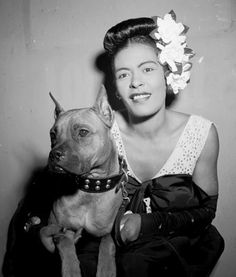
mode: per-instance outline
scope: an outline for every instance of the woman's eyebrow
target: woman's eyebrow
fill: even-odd
[[[152,60],[147,60],[149,61],[145,61],[139,64],[138,66],[139,68],[144,65],[147,64],[151,63],[155,65],[157,65],[157,62]],[[131,70],[127,67],[122,67],[120,68],[119,68],[115,71],[116,73],[123,70]]]
[[[116,73],[123,70],[128,70],[126,71],[131,70],[127,67],[122,67],[115,70]]]
[[[139,64],[138,67],[140,67],[146,64],[152,63],[152,64],[156,65],[157,63],[158,62],[151,60],[147,60],[149,61],[145,61]]]

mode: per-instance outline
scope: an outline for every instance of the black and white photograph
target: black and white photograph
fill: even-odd
[[[0,0],[0,229],[0,277],[236,277],[236,272],[236,149],[236,0],[230,0],[46,0]]]

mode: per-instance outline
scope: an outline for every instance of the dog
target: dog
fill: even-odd
[[[123,165],[122,159],[120,159],[118,153],[111,130],[114,120],[114,115],[107,99],[105,87],[103,85],[98,94],[95,104],[91,107],[65,111],[51,94],[50,95],[55,104],[55,122],[50,131],[51,141],[51,150],[49,154],[48,162],[49,170],[61,174],[68,174],[73,175],[76,184],[79,187],[73,195],[66,195],[61,197],[55,201],[48,221],[48,225],[43,227],[40,231],[40,237],[45,247],[52,252],[57,248],[61,257],[62,265],[62,277],[81,277],[81,273],[79,261],[76,255],[75,244],[81,236],[83,229],[95,236],[102,237],[99,249],[97,272],[96,277],[116,277],[115,252],[115,244],[111,236],[111,232],[118,212],[123,203],[128,199],[125,187],[127,180],[127,175]],[[70,186],[70,182],[66,185]]]

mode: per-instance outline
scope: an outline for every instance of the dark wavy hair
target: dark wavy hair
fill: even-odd
[[[125,48],[128,44],[133,43],[140,43],[149,45],[157,50],[154,40],[148,35],[157,27],[153,19],[145,17],[140,18],[135,18],[126,20],[119,23],[108,30],[104,38],[103,44],[106,51],[109,56],[114,58],[114,57],[121,49]]]

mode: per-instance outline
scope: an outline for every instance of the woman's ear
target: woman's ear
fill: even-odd
[[[97,96],[94,106],[94,108],[97,112],[99,116],[106,125],[110,128],[112,127],[114,120],[114,113],[108,101],[107,94],[106,90],[104,85],[102,84]]]

